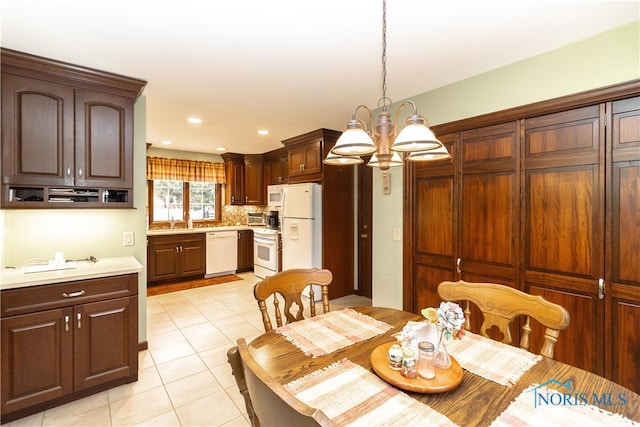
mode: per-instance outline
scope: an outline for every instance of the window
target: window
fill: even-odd
[[[187,182],[176,180],[160,180],[148,180],[150,223],[168,221],[185,222],[189,220],[207,222],[219,221],[221,214],[221,196],[220,185],[206,182]]]

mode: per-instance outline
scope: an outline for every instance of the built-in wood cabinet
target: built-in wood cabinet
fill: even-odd
[[[133,201],[133,104],[146,82],[70,65],[9,50],[2,49],[2,208],[119,207],[132,207]]]
[[[173,280],[187,277],[198,276],[204,276],[206,269],[206,233],[187,233],[185,234],[176,234],[148,236],[148,252],[147,256],[148,264],[147,282],[153,282],[164,280]]]
[[[331,299],[354,294],[354,193],[355,165],[323,166],[322,161],[333,147],[342,132],[326,129],[318,129],[313,131],[282,141],[288,151],[289,175],[288,183],[305,182],[319,182],[322,186],[322,267],[330,270],[333,274],[333,280],[328,294]]]
[[[2,302],[1,325],[2,421],[4,422],[102,390],[108,387],[138,380],[138,274],[124,275],[4,290],[0,293]]]
[[[238,245],[237,249],[238,253],[237,258],[237,271],[240,272],[253,270],[254,258],[254,247],[253,230],[238,230]]]
[[[222,156],[225,163],[225,170],[227,183],[225,200],[227,205],[263,205],[265,196],[264,192],[263,175],[263,166],[262,155],[245,155],[234,153],[224,153]]]
[[[438,304],[437,285],[444,280],[488,281],[509,285],[560,304],[570,312],[571,324],[561,335],[555,347],[555,359],[607,377],[637,392],[640,388],[638,353],[640,337],[630,326],[640,324],[640,227],[637,222],[640,212],[640,91],[637,82],[545,102],[437,127],[436,134],[450,147],[454,160],[449,163],[411,163],[405,170],[404,309],[416,312],[425,307]],[[534,324],[530,344],[535,348],[542,339],[542,327]]]

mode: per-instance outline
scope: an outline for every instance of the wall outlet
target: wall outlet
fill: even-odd
[[[128,232],[123,232],[123,246],[134,246],[135,244],[135,236],[134,232],[130,231]]]

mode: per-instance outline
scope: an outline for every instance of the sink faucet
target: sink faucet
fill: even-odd
[[[174,218],[172,217],[171,216],[170,225],[170,229],[174,229],[175,225],[175,221],[176,222]]]

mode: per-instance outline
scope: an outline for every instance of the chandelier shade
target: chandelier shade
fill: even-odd
[[[421,116],[413,115],[405,122],[407,123],[396,137],[391,149],[395,151],[414,152],[426,151],[440,147],[442,144],[431,130],[425,123],[426,120]]]
[[[439,147],[431,150],[411,153],[405,160],[412,161],[430,161],[451,159],[451,155],[443,144]]]
[[[360,121],[354,119],[349,122],[346,129],[338,139],[335,145],[331,151],[334,154],[345,156],[356,156],[372,154],[377,150],[377,147],[369,134],[364,129]]]
[[[346,156],[340,155],[330,152],[327,156],[323,161],[323,163],[333,165],[347,165],[360,164],[364,162],[364,160],[358,156]]]

